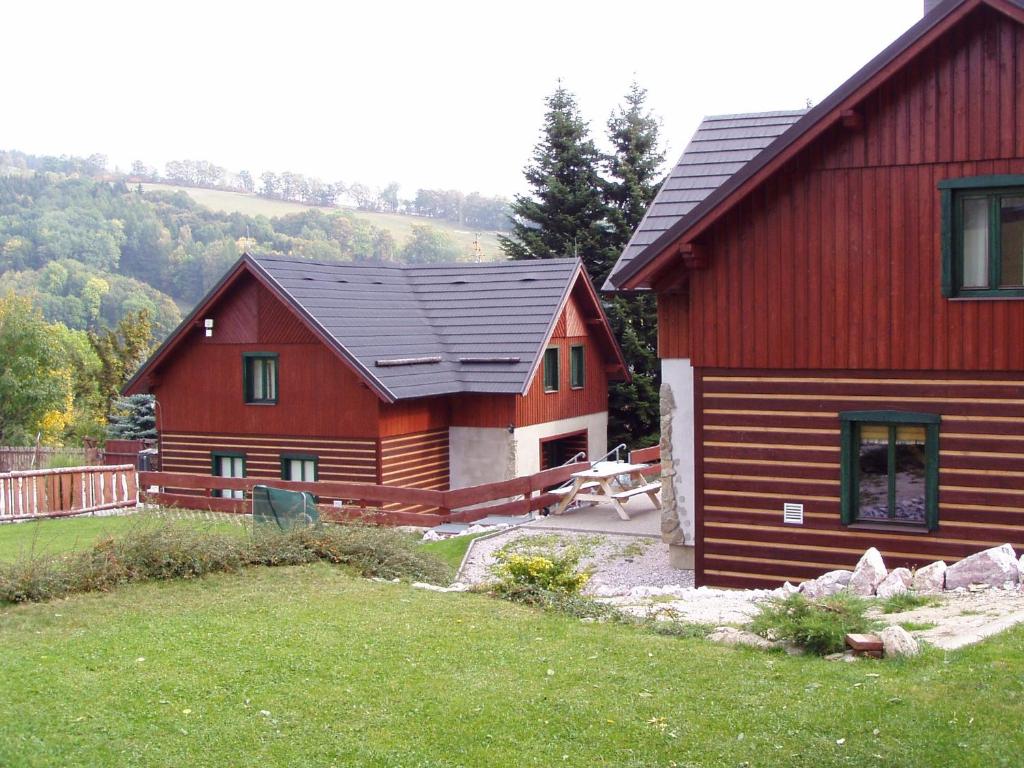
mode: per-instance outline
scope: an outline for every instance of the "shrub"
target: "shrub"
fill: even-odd
[[[759,613],[751,623],[750,628],[755,632],[770,639],[787,640],[820,655],[841,651],[845,648],[845,634],[871,631],[876,624],[864,615],[871,603],[859,597],[845,592],[811,601],[801,594],[793,594],[783,598],[773,599],[761,605]]]
[[[311,528],[296,528],[286,532],[260,528],[247,537],[170,522],[154,526],[142,525],[120,536],[100,539],[91,549],[63,556],[26,557],[10,564],[0,564],[0,602],[24,602],[48,600],[79,592],[105,591],[128,582],[198,577],[210,573],[235,571],[247,566],[299,565],[319,560],[349,566],[364,577],[399,578],[443,583],[452,573],[444,562],[420,549],[412,536],[394,529],[357,525],[324,525]]]
[[[497,554],[499,565],[494,570],[504,588],[527,586],[547,592],[556,592],[571,595],[578,594],[589,580],[590,576],[588,572],[577,570],[580,558],[580,552],[571,548],[560,554],[538,555],[501,553]]]
[[[880,605],[882,612],[887,614],[903,612],[930,605],[936,604],[936,600],[932,598],[921,595],[909,591],[894,595],[881,601]]]

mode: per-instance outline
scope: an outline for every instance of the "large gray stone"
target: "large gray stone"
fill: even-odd
[[[885,657],[910,656],[916,656],[920,650],[917,640],[901,627],[896,625],[885,628],[880,634],[883,646]]]
[[[834,570],[826,573],[813,580],[816,587],[817,596],[826,596],[835,594],[845,589],[849,584],[852,578],[853,572],[848,570]]]
[[[854,570],[848,586],[852,593],[862,596],[870,596],[874,594],[877,587],[887,576],[887,571],[880,553],[874,546],[866,551],[857,564]]]
[[[908,569],[900,567],[893,570],[886,577],[876,588],[876,595],[880,598],[886,598],[907,592],[912,582],[912,574]]]
[[[706,637],[710,641],[728,645],[743,645],[757,648],[766,649],[777,647],[777,644],[751,632],[728,626],[722,626],[717,628]]]
[[[945,574],[945,589],[952,590],[972,584],[986,584],[990,586],[1001,586],[1008,581],[1015,583],[1019,582],[1019,567],[1017,557],[1011,545],[1005,544],[971,555],[948,567]]]
[[[945,575],[947,570],[947,566],[944,561],[937,561],[915,571],[912,579],[911,586],[916,592],[923,593],[937,593],[943,591],[945,587]]]

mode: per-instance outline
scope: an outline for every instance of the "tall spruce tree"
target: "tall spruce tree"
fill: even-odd
[[[659,188],[664,154],[659,142],[660,122],[646,107],[647,91],[634,81],[620,106],[607,121],[607,135],[613,150],[604,163],[608,179],[604,187],[609,221],[613,227],[611,247],[617,256],[624,249]],[[660,365],[657,356],[657,315],[655,297],[644,292],[632,295],[615,296],[606,305],[609,318],[631,372],[632,382],[613,384],[610,391],[609,420],[609,439],[612,444],[625,443],[631,447],[656,443],[659,432]]]
[[[511,236],[499,236],[499,242],[506,255],[515,260],[572,257],[582,258],[594,283],[599,286],[614,263],[614,250],[611,246],[611,233],[600,170],[603,158],[590,136],[589,127],[581,115],[574,96],[560,83],[546,101],[547,108],[540,140],[535,146],[531,162],[523,171],[532,191],[530,195],[517,195],[512,204]]]

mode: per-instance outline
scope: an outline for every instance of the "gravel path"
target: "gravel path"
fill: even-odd
[[[584,591],[589,594],[623,593],[635,587],[674,585],[681,587],[693,587],[693,572],[674,569],[669,564],[668,548],[654,538],[594,533],[551,531],[524,526],[512,529],[492,537],[474,541],[460,578],[463,582],[473,584],[492,579],[491,568],[496,564],[495,553],[504,548],[518,551],[531,548],[556,551],[574,545],[582,551],[581,566],[593,569],[593,576]]]

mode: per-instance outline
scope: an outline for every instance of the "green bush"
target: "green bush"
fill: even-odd
[[[531,587],[547,592],[553,592],[571,595],[578,594],[589,580],[590,576],[588,572],[578,570],[580,552],[572,547],[560,554],[534,555],[503,552],[497,552],[498,565],[495,570],[500,582],[505,588],[520,587]]]
[[[413,537],[395,529],[356,525],[327,525],[283,531],[259,528],[248,537],[169,522],[154,526],[142,525],[120,536],[101,539],[91,549],[62,556],[26,557],[9,564],[0,564],[0,602],[24,602],[48,600],[80,592],[107,591],[120,584],[148,580],[192,578],[210,573],[235,571],[248,566],[273,566],[298,565],[319,560],[351,567],[362,576],[442,582],[451,577],[451,568],[428,552],[420,551]]]
[[[822,655],[842,651],[845,646],[845,634],[866,632],[875,628],[875,623],[864,615],[871,604],[866,600],[844,591],[834,595],[811,601],[799,593],[768,601],[760,606],[760,611],[750,624],[751,630],[769,639],[789,641],[810,651]]]

